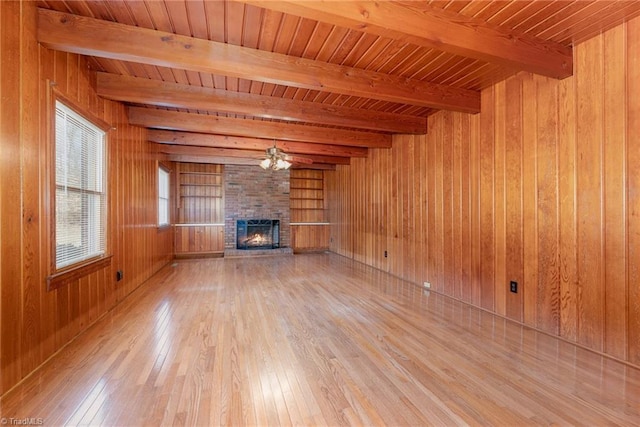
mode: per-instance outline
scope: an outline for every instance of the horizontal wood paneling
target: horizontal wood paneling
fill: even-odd
[[[638,212],[637,146],[639,101],[635,95],[637,87],[640,19],[636,19],[575,47],[576,64],[574,77],[559,81],[522,73],[482,91],[482,113],[476,116],[441,112],[430,117],[427,136],[396,136],[391,150],[372,150],[368,159],[352,159],[352,166],[339,166],[335,172],[326,172],[331,230],[331,250],[418,283],[429,281],[435,290],[640,366],[640,329],[637,297],[640,286],[637,264],[639,217]],[[509,293],[509,281],[518,281],[518,293]]]
[[[101,99],[95,93],[95,76],[85,58],[76,55],[54,52],[39,46],[36,40],[36,6],[34,2],[0,2],[1,35],[0,50],[0,92],[2,99],[0,110],[0,128],[2,147],[0,205],[1,241],[0,330],[1,334],[0,365],[0,395],[9,389],[130,293],[171,259],[173,251],[171,229],[157,229],[157,159],[152,145],[146,142],[146,130],[127,125],[126,111],[123,105]],[[49,82],[53,82],[57,91],[92,115],[114,126],[108,135],[109,163],[109,205],[108,246],[113,257],[111,266],[97,271],[53,291],[47,293],[45,278],[50,274],[51,206],[47,178],[51,169],[48,125],[51,87]],[[123,271],[124,279],[116,284],[115,273],[118,269]]]

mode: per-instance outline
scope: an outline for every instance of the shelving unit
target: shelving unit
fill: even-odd
[[[177,215],[175,248],[177,256],[207,256],[220,254],[224,252],[224,202],[223,165],[205,164],[177,163]]]
[[[290,180],[290,197],[291,223],[326,223],[326,211],[324,201],[324,175],[322,170],[294,170],[291,171]]]
[[[329,234],[330,230],[325,203],[324,174],[323,170],[312,170],[296,169],[291,171],[290,178],[290,202],[292,245],[294,252],[322,251],[329,248]]]

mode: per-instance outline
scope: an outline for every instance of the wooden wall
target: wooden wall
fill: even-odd
[[[290,173],[290,198],[291,220],[291,246],[294,252],[306,252],[323,251],[329,249],[329,236],[330,228],[327,219],[327,211],[325,201],[324,170],[292,169]]]
[[[338,166],[337,171],[327,173],[332,242],[331,250],[420,284],[428,280],[434,290],[640,366],[640,96],[640,19],[636,19],[575,47],[575,76],[559,81],[522,73],[482,92],[482,114],[472,115],[442,112],[430,117],[427,136],[396,136],[391,150],[370,150],[369,159],[352,159],[352,166]],[[518,281],[518,293],[509,292],[509,281]]]
[[[0,6],[0,139],[2,146],[0,152],[0,277],[0,396],[110,309],[172,258],[173,249],[171,227],[161,231],[156,227],[157,160],[151,144],[146,143],[146,130],[128,125],[124,106],[100,99],[95,94],[94,74],[89,69],[86,60],[76,55],[55,52],[41,47],[36,42],[36,2],[2,1]],[[45,279],[50,272],[50,241],[49,218],[52,213],[46,177],[52,162],[47,157],[47,147],[51,144],[47,134],[48,96],[50,89],[48,81],[55,82],[58,91],[93,114],[114,126],[108,137],[109,157],[109,220],[108,239],[113,257],[111,266],[47,293]],[[115,273],[118,269],[123,271],[124,279],[116,284]]]

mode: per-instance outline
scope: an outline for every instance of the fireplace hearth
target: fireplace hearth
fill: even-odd
[[[237,220],[237,225],[236,229],[237,233],[237,249],[242,250],[276,249],[280,247],[280,221],[267,219],[247,219],[245,220]]]

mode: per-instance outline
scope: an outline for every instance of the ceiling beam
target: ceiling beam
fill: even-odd
[[[222,75],[313,90],[323,91],[432,108],[477,113],[480,109],[480,92],[459,88],[312,60],[200,39],[43,9],[39,9],[38,41],[46,47],[56,50],[86,55]]]
[[[259,161],[256,159],[236,157],[212,156],[191,155],[173,154],[168,154],[168,160],[170,161],[188,163],[204,163],[211,164],[234,165],[259,166]]]
[[[421,2],[403,1],[397,2],[381,1],[275,1],[239,0],[245,3],[330,24],[447,52],[496,64],[517,70],[526,71],[554,78],[563,78],[571,76],[573,71],[572,49],[561,44],[537,38],[521,32],[490,24],[482,20],[430,6]]]
[[[298,164],[293,164],[290,169],[306,169],[327,170],[336,170],[337,165],[331,164],[304,164],[296,165]]]
[[[103,97],[114,100],[141,104],[236,114],[265,118],[314,123],[318,124],[406,134],[425,134],[427,130],[427,118],[332,105],[223,90],[128,76],[97,72],[97,94]]]
[[[218,157],[228,157],[245,158],[259,160],[264,159],[266,155],[265,151],[220,148],[193,146],[184,146],[176,145],[156,144],[158,152],[174,155],[199,156]],[[296,157],[310,160],[313,163],[320,163],[350,165],[350,159],[347,157],[337,157],[329,156],[307,155],[301,156],[293,155],[294,161]],[[285,152],[289,156],[291,153]]]
[[[261,138],[276,140],[288,140],[335,145],[342,145],[377,148],[391,148],[391,135],[387,134],[337,129],[330,129],[314,126],[223,117],[179,112],[138,107],[130,107],[128,115],[130,124],[159,129],[176,130]]]
[[[147,133],[147,139],[154,142],[162,144],[187,145],[224,148],[230,148],[250,150],[259,150],[263,151],[273,146],[275,141],[264,139],[230,136],[165,130],[149,129]],[[346,157],[367,157],[368,153],[368,149],[364,147],[359,147],[330,145],[314,143],[312,144],[300,142],[282,141],[276,140],[277,147],[288,153]]]
[[[234,165],[242,165],[259,167],[257,161],[253,159],[230,157],[204,156],[174,155],[169,155],[168,160],[170,161],[188,163],[204,163],[211,164]],[[332,170],[336,170],[336,165],[332,164],[313,164],[295,165],[295,164],[290,167],[293,169],[309,169]]]

